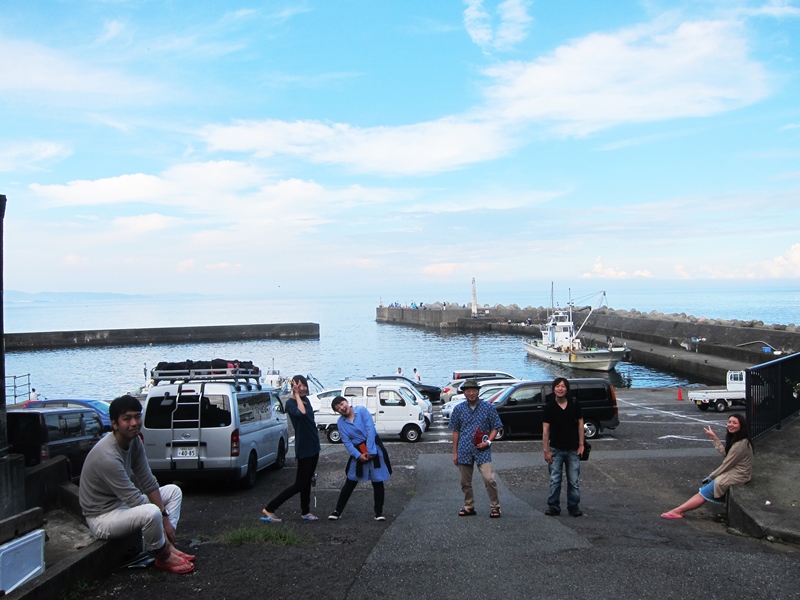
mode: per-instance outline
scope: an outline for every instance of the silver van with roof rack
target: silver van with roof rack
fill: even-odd
[[[146,454],[152,471],[161,483],[177,480],[236,480],[246,487],[253,487],[259,470],[269,467],[279,469],[284,466],[289,440],[287,418],[277,388],[262,386],[260,369],[250,363],[218,361],[172,363],[161,363],[150,373],[155,385],[150,389],[144,402],[142,432]]]

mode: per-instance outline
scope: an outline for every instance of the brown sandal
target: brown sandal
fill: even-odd
[[[500,518],[502,513],[500,508],[498,507],[494,507],[496,508],[492,508],[490,514],[490,518]]]
[[[474,516],[477,514],[474,508],[471,508],[467,509],[466,507],[461,509],[458,513],[458,515],[463,517],[466,516]]]

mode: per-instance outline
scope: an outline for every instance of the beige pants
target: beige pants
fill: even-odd
[[[490,500],[490,508],[499,508],[500,506],[495,478],[491,461],[483,464],[476,465],[483,479],[486,490]],[[461,487],[465,497],[465,508],[470,509],[474,509],[474,498],[472,482],[474,469],[472,464],[468,465],[458,464],[461,478]]]
[[[123,506],[98,516],[86,519],[92,534],[99,539],[112,539],[126,536],[141,529],[146,548],[150,551],[156,550],[164,546],[165,542],[163,526],[163,518],[159,509],[155,504],[148,503],[132,508]],[[161,496],[173,527],[177,527],[180,516],[182,493],[179,487],[171,484],[160,487]]]

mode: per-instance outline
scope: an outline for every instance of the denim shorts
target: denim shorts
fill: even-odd
[[[713,480],[699,488],[699,492],[702,497],[707,501],[719,504],[724,504],[724,498],[714,498],[714,480]]]

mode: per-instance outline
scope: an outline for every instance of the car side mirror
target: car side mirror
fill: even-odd
[[[513,398],[509,398],[507,401],[507,404],[512,405],[517,403],[517,400]]]

